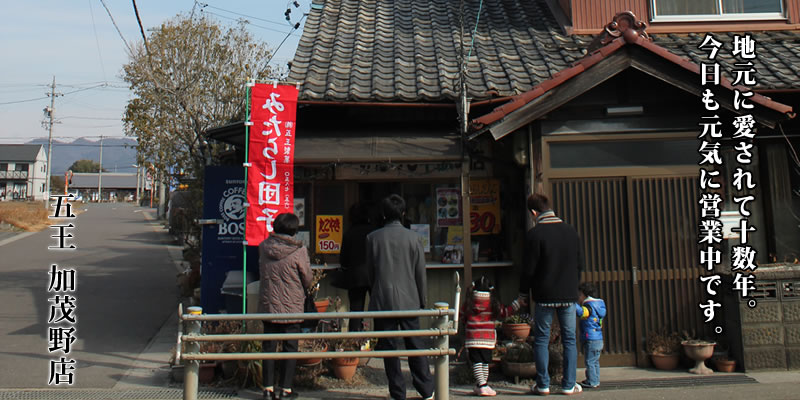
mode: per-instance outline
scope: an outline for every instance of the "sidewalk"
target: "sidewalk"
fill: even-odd
[[[710,376],[697,376],[683,370],[667,371],[629,367],[608,367],[601,369],[601,387],[597,389],[587,389],[579,396],[586,399],[674,399],[697,398],[718,399],[723,398],[728,400],[762,398],[795,400],[800,398],[800,371],[772,371],[744,373],[716,373]],[[145,349],[126,376],[115,386],[114,390],[134,390],[169,389],[180,391],[183,386],[170,382],[168,363],[173,347],[176,343],[178,318],[177,313],[167,320],[158,334]],[[372,358],[366,367],[359,367],[361,375],[367,375],[365,386],[334,388],[325,390],[297,389],[301,399],[386,399],[389,390],[383,385],[383,368],[381,359]],[[492,385],[498,393],[497,399],[532,398],[529,388],[530,381],[516,385],[512,382],[500,379],[498,375],[492,375]],[[254,389],[244,389],[201,386],[202,398],[261,399],[261,393]],[[453,385],[451,373],[450,399],[474,398],[471,385]],[[408,399],[421,399],[412,387],[406,363],[402,364],[407,375]],[[582,367],[577,374],[580,380],[584,375]]]
[[[601,387],[597,389],[586,389],[579,397],[586,399],[675,399],[698,398],[734,400],[759,398],[778,399],[800,399],[800,371],[775,371],[743,373],[716,373],[710,376],[696,376],[683,370],[667,371],[629,367],[609,367],[601,369]],[[125,376],[114,387],[113,392],[121,393],[138,392],[140,397],[146,393],[154,393],[152,399],[181,398],[182,384],[171,383],[168,363],[177,339],[178,321],[176,304],[175,311],[164,323],[158,334],[154,337]],[[301,399],[384,399],[388,396],[382,360],[374,358],[364,367],[359,367],[359,372],[362,376],[359,387],[349,387],[343,382],[335,382],[338,387],[321,390],[297,388]],[[200,399],[261,399],[260,390],[201,386]],[[533,398],[529,389],[530,381],[517,385],[492,373],[491,384],[498,393],[497,399]],[[470,385],[455,385],[451,374],[450,399],[475,398]],[[178,271],[183,270],[179,246],[170,246],[170,254]],[[402,364],[406,374],[409,399],[421,399],[412,387],[406,361]],[[585,376],[581,367],[577,373],[579,382]],[[160,224],[152,223],[155,230],[164,229]]]

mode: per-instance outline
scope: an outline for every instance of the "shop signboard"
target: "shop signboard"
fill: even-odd
[[[472,235],[487,235],[500,233],[501,228],[500,209],[500,184],[498,180],[492,179],[484,179],[470,181],[470,231]]]
[[[316,218],[316,233],[315,237],[316,249],[316,253],[327,254],[340,254],[343,234],[343,215],[318,215]]]
[[[224,305],[221,289],[227,272],[233,270],[241,271],[243,267],[243,258],[242,243],[244,236],[244,220],[245,216],[244,203],[245,198],[244,179],[244,171],[243,167],[218,166],[207,166],[204,175],[203,211],[202,226],[201,304],[205,313],[217,313]],[[257,267],[257,247],[248,245],[248,271],[255,274]]]
[[[247,197],[246,240],[248,244],[258,244],[272,232],[272,224],[278,214],[294,212],[294,163],[296,114],[298,91],[294,85],[258,84],[251,86],[251,108],[249,125],[249,139],[247,185]]]

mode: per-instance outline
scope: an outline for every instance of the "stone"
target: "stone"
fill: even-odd
[[[764,345],[784,345],[784,330],[782,324],[769,324],[767,325],[745,326],[742,329],[742,336],[744,347]]]
[[[755,308],[750,308],[744,303],[740,304],[741,321],[744,324],[759,322],[778,322],[782,321],[781,303],[775,302],[760,301]]]
[[[744,355],[745,370],[748,371],[763,369],[786,369],[787,367],[786,353],[783,347],[771,347],[767,348],[745,348]]]

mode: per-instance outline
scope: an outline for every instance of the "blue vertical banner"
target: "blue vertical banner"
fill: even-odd
[[[227,272],[233,270],[242,271],[243,261],[242,245],[244,238],[246,193],[243,167],[219,166],[207,166],[205,172],[203,204],[202,252],[201,303],[204,313],[216,313],[226,308],[225,299],[221,291]],[[257,272],[257,255],[248,258],[248,270],[250,276]],[[231,312],[241,312],[241,297],[238,296],[239,306],[238,310],[227,310]],[[241,280],[235,292],[241,296]]]

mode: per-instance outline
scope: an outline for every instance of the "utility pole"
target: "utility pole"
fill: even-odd
[[[54,119],[54,101],[56,96],[55,89],[55,76],[53,76],[51,88],[51,92],[49,95],[51,99],[51,103],[49,108],[45,108],[46,115],[49,115],[49,136],[48,143],[47,162],[45,182],[45,208],[49,210],[50,188],[51,165],[52,159],[52,143]]]
[[[102,202],[102,173],[103,169],[102,165],[103,159],[103,137],[104,136],[100,135],[100,151],[99,164],[98,187],[98,202]]]

